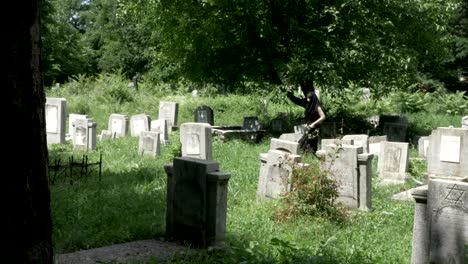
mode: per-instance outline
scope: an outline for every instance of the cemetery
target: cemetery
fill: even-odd
[[[261,258],[275,257],[314,258],[321,254],[323,261],[355,258],[352,263],[389,263],[379,260],[383,254],[392,263],[425,263],[450,258],[455,263],[463,263],[468,239],[465,188],[467,175],[468,131],[463,127],[464,117],[453,118],[453,123],[437,125],[427,134],[410,141],[407,129],[390,130],[388,124],[376,123],[375,129],[351,130],[344,134],[340,122],[329,119],[323,130],[318,151],[313,154],[304,154],[298,143],[304,132],[304,126],[297,121],[287,119],[295,113],[284,114],[281,104],[274,109],[285,121],[283,134],[273,128],[274,113],[269,120],[260,120],[258,112],[234,111],[227,116],[216,111],[216,104],[209,106],[203,97],[163,98],[156,109],[150,107],[133,111],[73,113],[73,105],[67,103],[67,96],[48,97],[48,107],[60,109],[46,117],[54,126],[68,128],[50,138],[49,148],[56,158],[70,153],[85,153],[87,161],[74,162],[74,176],[99,167],[99,176],[80,176],[61,181],[59,175],[71,170],[65,162],[51,161],[53,209],[55,221],[64,229],[55,236],[58,252],[70,254],[109,245],[98,241],[88,244],[99,229],[104,237],[112,236],[116,245],[159,237],[160,243],[177,243],[192,251],[216,247],[221,255],[230,253],[225,249],[256,241],[255,248]],[[312,198],[313,192],[298,178],[301,170],[317,180],[324,176],[337,193],[323,190],[319,197]],[[84,194],[87,200],[72,206],[73,210],[89,210],[97,229],[86,230],[85,223],[72,211],[64,212],[65,207]],[[404,123],[407,128],[412,116],[388,115],[379,117],[390,124]],[[366,250],[375,243],[384,245],[376,254]],[[122,206],[127,207],[125,217],[111,215]],[[254,258],[242,250],[235,253],[240,258]],[[219,129],[225,127],[238,132],[235,137]],[[319,204],[328,210],[322,216],[316,212]],[[309,214],[292,216],[311,205]],[[178,250],[179,257],[188,261],[192,257]],[[241,133],[251,133],[259,138],[242,137]],[[300,199],[316,199],[315,206]],[[251,103],[244,98],[233,104]],[[296,192],[311,191],[302,198]],[[107,226],[111,216],[117,222]],[[327,229],[320,228],[320,223],[327,223]],[[88,234],[80,239],[77,232]],[[68,197],[73,189],[76,198]],[[350,254],[350,245],[357,251]],[[352,245],[342,241],[353,240]],[[73,241],[69,245],[61,241]],[[118,197],[113,193],[117,187]],[[138,228],[142,233],[133,233]],[[231,125],[240,122],[242,126]]]

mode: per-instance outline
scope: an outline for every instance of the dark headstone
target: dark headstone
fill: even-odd
[[[212,127],[214,124],[214,118],[213,109],[207,106],[203,105],[204,106],[199,106],[195,111],[195,122],[200,123],[207,123],[211,125]]]

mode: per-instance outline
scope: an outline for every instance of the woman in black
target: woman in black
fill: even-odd
[[[317,96],[314,91],[307,92],[305,98],[299,98],[295,96],[291,91],[288,91],[287,95],[290,100],[296,104],[301,106],[305,108],[304,115],[305,126],[306,130],[305,137],[299,142],[304,152],[310,152],[315,153],[318,149],[318,135],[320,124],[324,121],[326,117],[319,100]]]

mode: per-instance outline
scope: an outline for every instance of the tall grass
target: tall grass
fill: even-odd
[[[384,187],[376,184],[372,186],[372,211],[366,212],[351,210],[346,222],[337,222],[327,218],[304,216],[280,222],[274,217],[281,201],[257,202],[256,195],[260,163],[259,154],[268,151],[270,135],[255,145],[241,140],[223,141],[213,138],[213,159],[220,163],[220,170],[232,174],[229,183],[226,238],[227,248],[222,251],[210,251],[194,256],[176,256],[168,261],[178,263],[410,263],[414,203],[391,200],[393,194],[412,187],[408,184]],[[52,211],[54,226],[53,237],[56,254],[136,240],[164,237],[165,217],[166,177],[163,166],[171,163],[178,148],[178,135],[176,130],[170,137],[173,144],[162,147],[161,157],[153,158],[138,155],[138,139],[130,136],[113,140],[99,141],[96,150],[86,153],[92,163],[103,156],[102,174],[100,178],[94,173],[88,177],[77,180],[58,181],[51,185]],[[111,113],[132,114],[146,113],[156,120],[160,101],[174,101],[179,103],[179,124],[193,122],[196,106],[207,105],[214,109],[215,125],[241,125],[244,117],[263,114],[264,122],[279,112],[285,112],[293,116],[300,116],[303,110],[289,103],[269,102],[267,115],[259,97],[251,96],[206,94],[193,98],[189,92],[172,91],[167,87],[147,87],[141,82],[138,91],[128,89],[125,80],[118,76],[100,76],[97,80],[79,79],[47,93],[48,97],[66,97],[68,104],[68,113],[86,114],[98,122],[98,133],[107,127],[108,119]],[[410,127],[422,127],[420,134],[438,126],[459,125],[460,116],[426,114],[420,112],[409,115]],[[71,144],[49,146],[50,160],[72,156],[80,157],[85,153],[73,151]],[[424,172],[425,164],[420,161],[412,161],[410,173],[419,180]],[[377,163],[373,160],[373,183],[378,182],[375,170]],[[415,150],[411,150],[411,157],[416,156]]]

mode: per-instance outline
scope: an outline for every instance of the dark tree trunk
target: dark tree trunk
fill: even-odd
[[[5,252],[0,258],[3,263],[53,263],[52,228],[52,222],[50,204],[50,194],[48,182],[48,153],[45,130],[45,95],[42,80],[42,74],[40,64],[40,26],[39,13],[41,0],[20,0],[10,2],[3,15],[9,19],[2,24],[6,32],[2,39],[6,44],[6,53],[3,70],[7,74],[6,78],[7,82],[3,91],[3,101],[7,103],[4,114],[5,120],[2,126],[5,134],[4,143],[2,180],[7,182],[1,185],[3,196],[2,217],[6,222],[3,227],[2,238]]]

